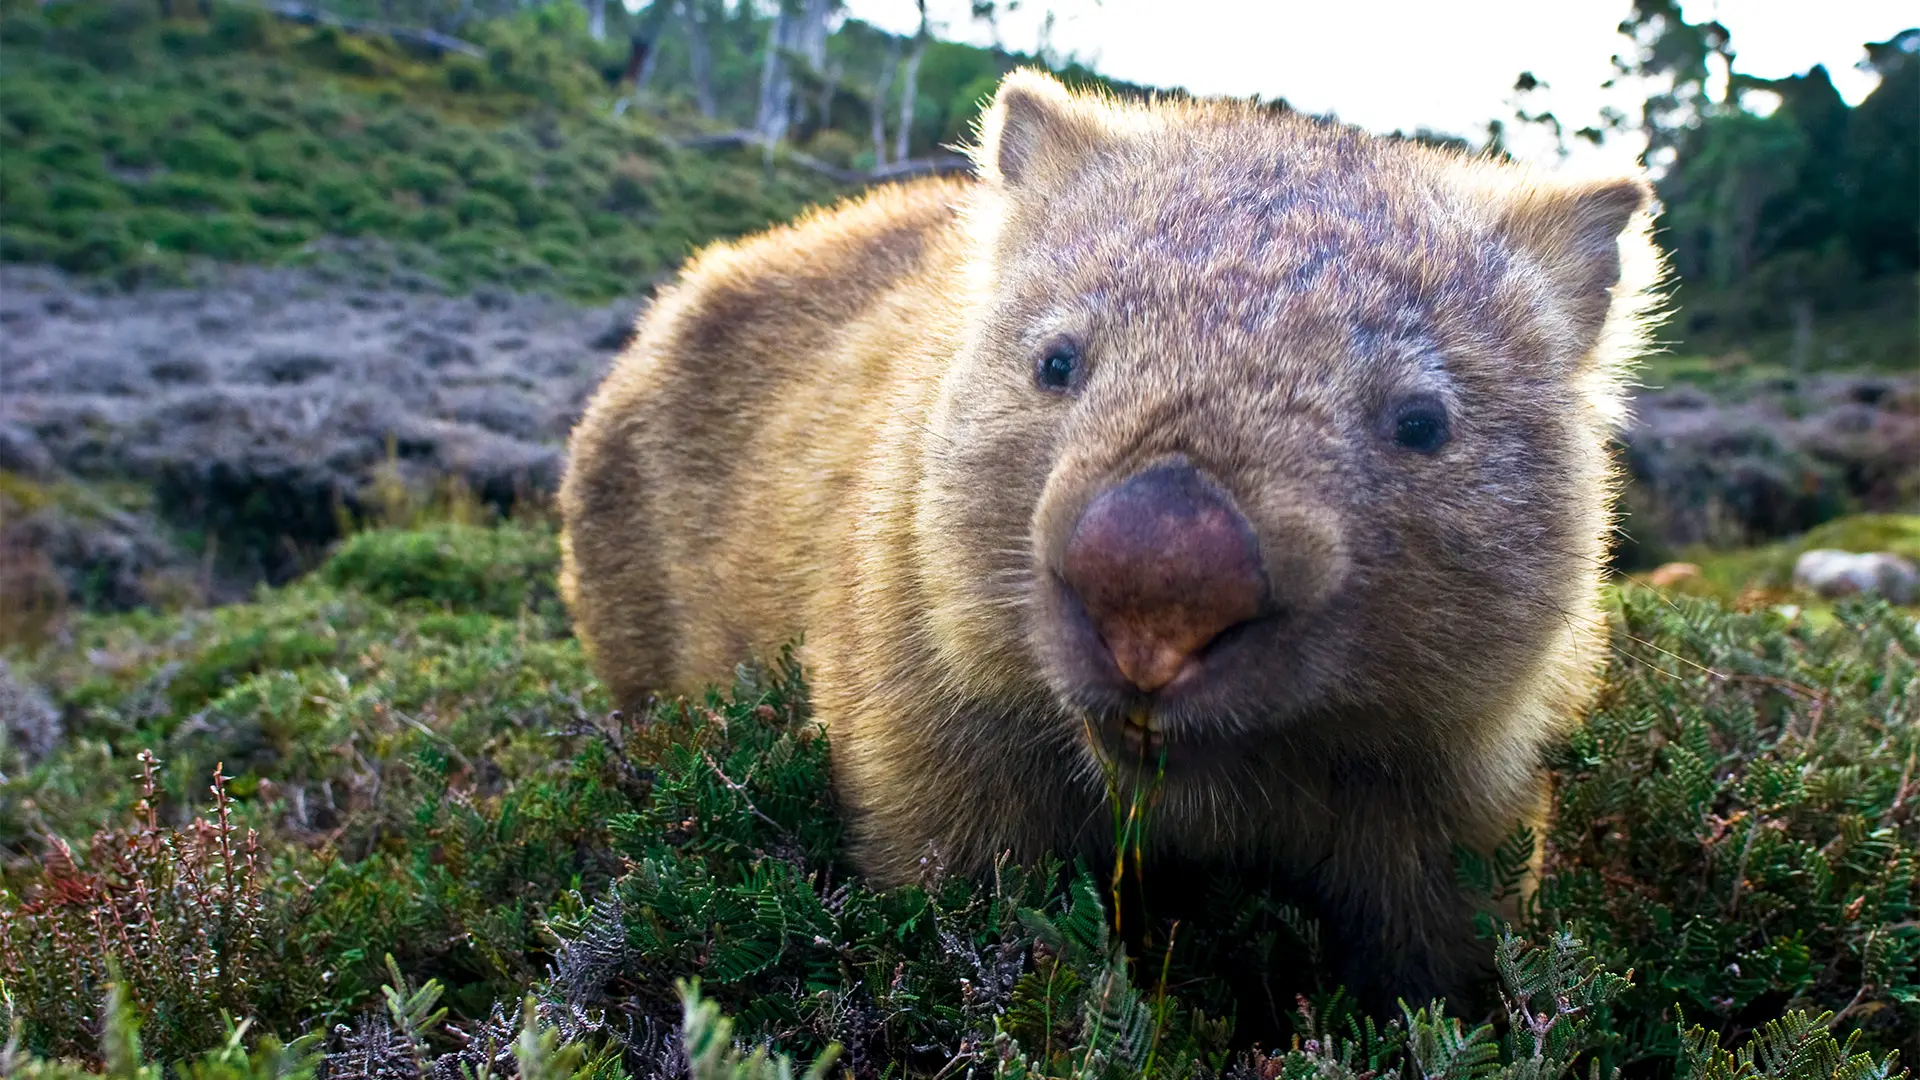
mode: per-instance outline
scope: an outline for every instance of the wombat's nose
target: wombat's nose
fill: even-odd
[[[1064,580],[1077,595],[1124,677],[1142,692],[1153,692],[1173,681],[1194,654],[1227,629],[1259,614],[1265,585],[1257,542],[1251,527],[1226,494],[1185,463],[1152,467],[1099,494],[1084,509],[1066,545],[1062,567]]]

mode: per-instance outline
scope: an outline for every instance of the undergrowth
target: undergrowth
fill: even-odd
[[[1482,926],[1502,991],[1492,1015],[1454,1017],[1436,1003],[1406,1002],[1398,1015],[1364,1016],[1316,964],[1314,914],[1223,881],[1208,915],[1170,928],[1171,948],[1131,957],[1111,931],[1106,867],[1004,864],[982,882],[949,876],[931,859],[917,884],[878,892],[847,872],[829,779],[830,742],[810,718],[803,674],[785,657],[740,668],[733,685],[630,715],[610,713],[557,604],[551,531],[512,523],[366,531],[310,577],[215,612],[87,617],[13,669],[56,701],[69,734],[49,755],[0,761],[0,1009],[6,1074],[218,1077],[789,1076],[820,1062],[831,1076],[1312,1077],[1872,1077],[1905,1075],[1920,1027],[1920,824],[1916,823],[1920,635],[1910,615],[1878,604],[1843,603],[1826,629],[1628,588],[1615,605],[1616,660],[1592,718],[1555,756],[1556,804],[1544,880],[1517,926]],[[1515,859],[1462,860],[1462,881],[1491,895],[1512,887]],[[1256,1002],[1229,970],[1255,970],[1280,997]],[[1253,1043],[1263,1011],[1282,1013],[1282,1028]]]
[[[488,57],[421,58],[385,39],[287,23],[245,3],[216,3],[211,19],[163,19],[152,0],[85,0],[47,5],[11,0],[0,8],[0,142],[0,261],[45,263],[128,282],[180,280],[196,262],[302,262],[458,290],[488,284],[596,300],[624,295],[675,266],[697,245],[782,221],[837,192],[813,175],[763,166],[758,154],[678,150],[654,120],[584,107],[609,93],[590,63],[584,29],[559,5],[474,24]]]

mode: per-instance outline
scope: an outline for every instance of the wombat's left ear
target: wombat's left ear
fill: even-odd
[[[1067,89],[1048,73],[1035,69],[1019,69],[1008,74],[1002,81],[993,100],[980,119],[978,140],[971,154],[981,178],[1011,188],[1029,187],[1050,175],[1062,173],[1084,158],[1100,139],[1100,122],[1079,107]]]
[[[1651,185],[1639,177],[1620,177],[1549,186],[1529,186],[1516,193],[1501,226],[1512,243],[1538,260],[1579,336],[1589,340],[1599,332],[1613,300],[1610,291],[1622,281],[1622,241],[1646,243],[1645,237],[1630,234],[1629,229],[1653,201]]]

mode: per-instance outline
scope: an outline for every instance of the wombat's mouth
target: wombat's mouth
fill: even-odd
[[[1244,738],[1188,719],[1175,719],[1165,708],[1142,702],[1117,709],[1086,712],[1088,745],[1102,761],[1136,775],[1152,775],[1201,769],[1214,762],[1230,758],[1243,748]]]

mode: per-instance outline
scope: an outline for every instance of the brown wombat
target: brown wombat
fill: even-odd
[[[1131,102],[1070,93],[1046,75],[1009,75],[981,123],[976,180],[930,180],[882,188],[788,226],[702,251],[653,307],[574,432],[564,490],[564,591],[597,669],[621,705],[727,678],[736,662],[802,635],[816,715],[828,729],[855,861],[879,884],[914,878],[929,852],[965,873],[1048,850],[1112,860],[1108,771],[1129,791],[1159,776],[1146,857],[1276,866],[1312,901],[1356,990],[1417,1000],[1460,991],[1491,949],[1474,938],[1452,856],[1456,844],[1487,848],[1545,809],[1539,748],[1582,710],[1604,642],[1597,604],[1616,480],[1605,443],[1623,415],[1622,370],[1639,347],[1660,262],[1648,238],[1649,187],[1636,176],[1575,182],[1238,103]]]

